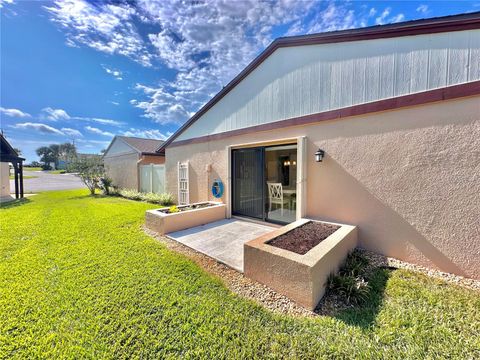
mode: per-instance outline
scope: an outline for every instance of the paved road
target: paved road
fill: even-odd
[[[36,176],[36,178],[28,179],[24,179],[24,193],[34,193],[42,191],[86,188],[78,176],[70,174],[51,174],[47,172],[39,171],[24,171],[24,176]],[[14,180],[10,180],[10,189],[11,193],[15,192]]]

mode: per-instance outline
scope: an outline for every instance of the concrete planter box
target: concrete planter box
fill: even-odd
[[[184,206],[178,206],[179,209],[194,205],[206,204],[207,203],[212,205],[207,207],[196,209],[182,211],[175,213],[168,214],[161,211],[162,209],[147,210],[145,223],[147,228],[161,235],[201,225],[215,221],[220,220],[225,218],[226,210],[226,205],[218,202],[202,202]]]
[[[328,276],[332,273],[337,272],[346,257],[357,245],[357,227],[348,225],[324,222],[324,223],[338,225],[340,228],[306,253],[302,255],[267,244],[271,240],[293,229],[313,220],[302,219],[248,242],[244,246],[244,273],[248,277],[264,284],[285,295],[306,308],[313,311],[325,292],[325,287]]]

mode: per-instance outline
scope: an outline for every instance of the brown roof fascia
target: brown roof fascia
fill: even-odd
[[[219,101],[278,48],[286,47],[323,44],[377,39],[428,34],[476,29],[480,29],[480,12],[409,21],[393,24],[373,26],[369,27],[337,31],[316,34],[277,38],[229,83],[198,111],[158,148],[157,152],[164,152],[164,149],[168,146],[184,131]]]

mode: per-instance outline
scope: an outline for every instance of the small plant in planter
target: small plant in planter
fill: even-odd
[[[173,205],[169,207],[168,212],[169,213],[175,213],[180,212],[180,211],[176,205]]]

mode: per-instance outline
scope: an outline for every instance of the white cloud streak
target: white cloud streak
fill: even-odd
[[[424,4],[422,4],[416,8],[416,11],[423,14],[427,14],[429,12],[429,8],[428,5]]]
[[[113,137],[114,135],[113,133],[99,129],[99,128],[88,126],[86,126],[85,129],[90,132],[96,134],[100,135],[105,136]]]
[[[54,109],[50,107],[45,107],[47,108],[42,109],[40,116],[43,119],[53,121],[64,120],[68,120],[71,118],[70,116],[65,110],[61,109]]]
[[[139,129],[131,128],[129,130],[122,133],[125,136],[127,136],[145,138],[163,140],[164,140],[170,136],[171,134],[172,133],[168,132],[165,134],[160,131],[161,130],[155,129],[143,130]]]
[[[0,107],[0,113],[1,113],[7,116],[12,117],[23,118],[27,118],[31,117],[31,115],[18,109],[10,108],[6,108]]]
[[[118,70],[112,69],[104,65],[102,65],[103,69],[109,74],[113,76],[116,80],[123,80],[122,73],[122,72]]]
[[[45,134],[66,135],[62,131],[58,129],[48,125],[42,123],[38,123],[26,122],[24,123],[20,123],[13,125],[12,126],[12,127],[17,129],[32,130],[40,132]]]
[[[72,137],[83,137],[83,134],[79,131],[75,129],[69,128],[62,128],[61,130],[64,134],[69,136]]]

